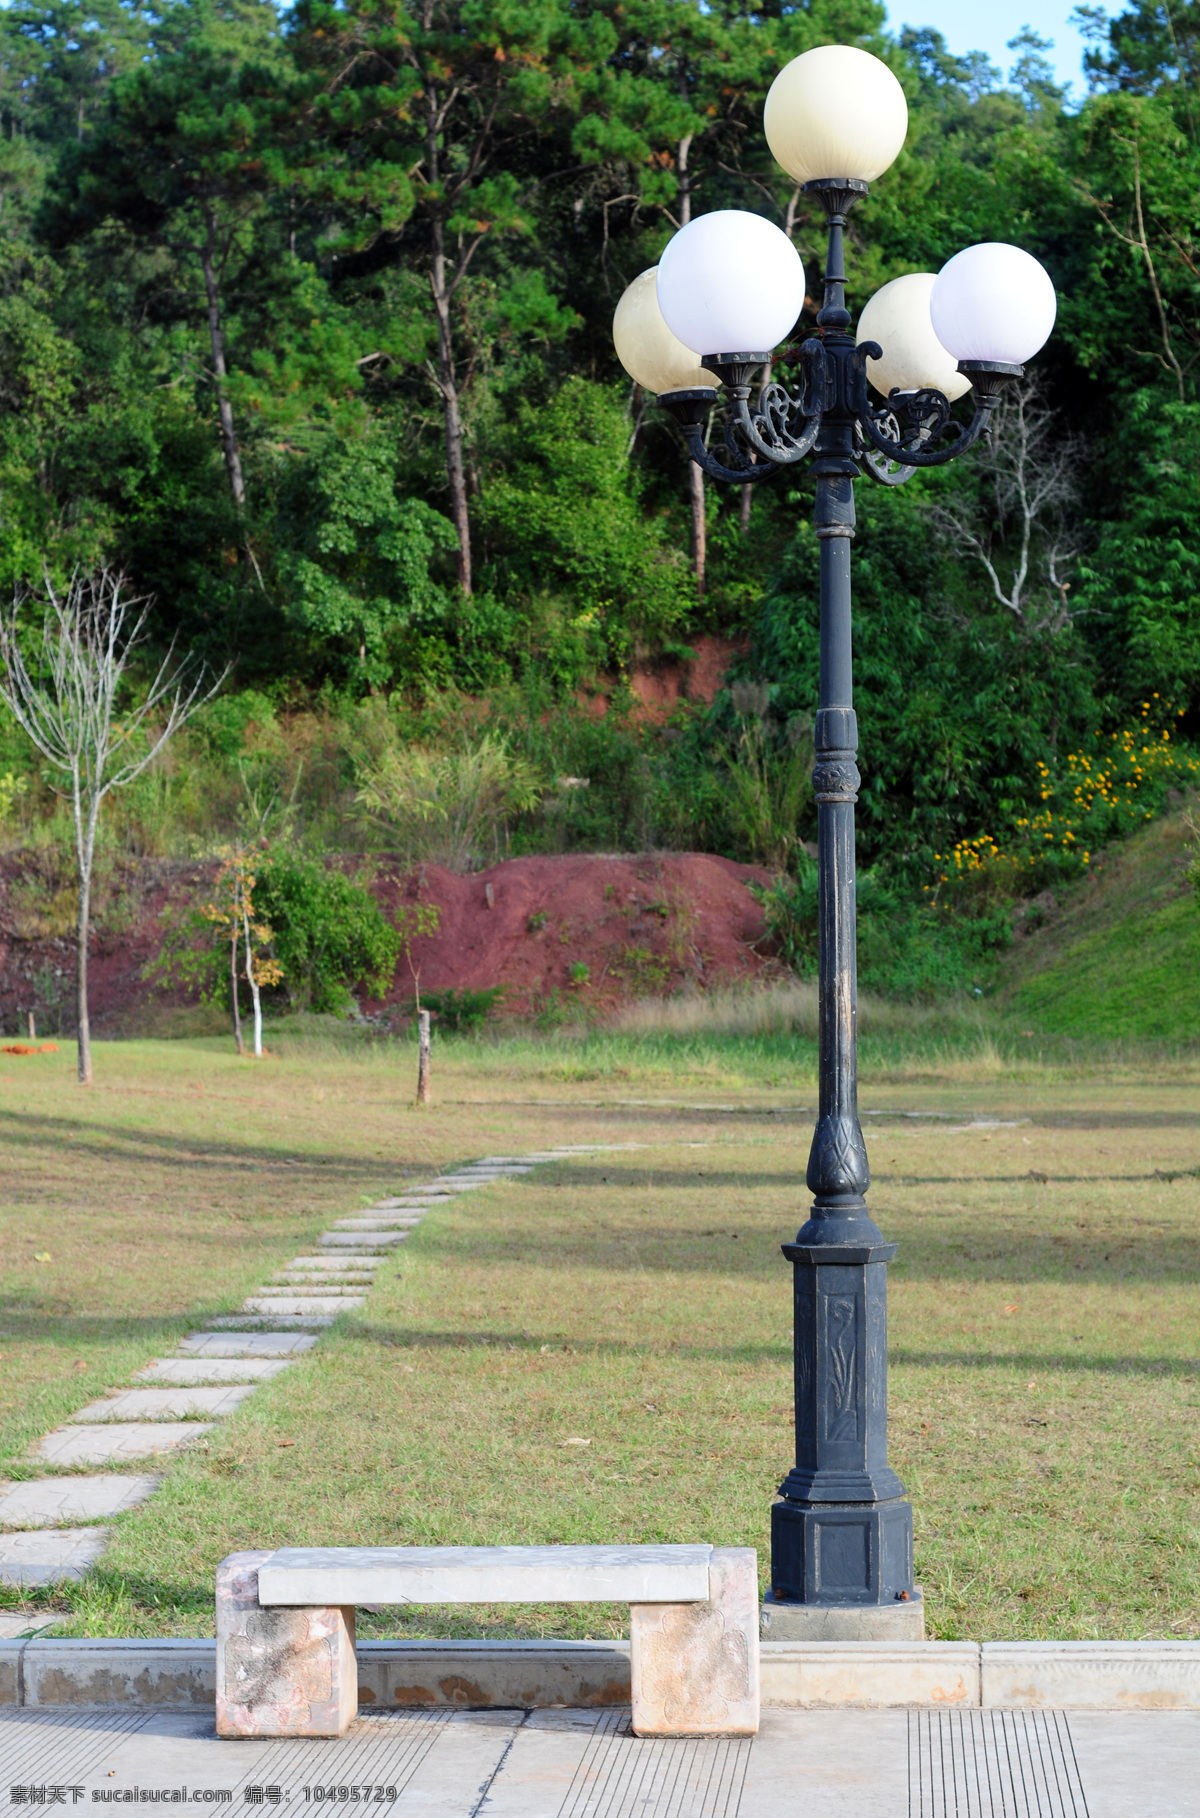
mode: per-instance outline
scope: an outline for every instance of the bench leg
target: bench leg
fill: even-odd
[[[258,1600],[258,1568],[270,1555],[269,1551],[246,1551],[230,1555],[219,1564],[216,1577],[216,1730],[219,1737],[341,1736],[358,1713],[354,1608],[261,1607]]]
[[[752,1735],[758,1732],[760,1705],[758,1581],[755,1549],[713,1549],[710,1571],[710,1601],[701,1603],[631,1605],[630,1611],[632,1722],[635,1733],[642,1736],[723,1734]]]

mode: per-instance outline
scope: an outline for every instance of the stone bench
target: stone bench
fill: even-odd
[[[341,1736],[358,1713],[358,1688],[355,1649],[355,1606],[448,1603],[629,1603],[633,1729],[639,1736],[756,1734],[759,1721],[758,1557],[754,1550],[692,1545],[630,1546],[299,1548],[234,1553],[220,1563],[216,1581],[216,1726],[220,1737]]]

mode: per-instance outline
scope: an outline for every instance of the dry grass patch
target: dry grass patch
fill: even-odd
[[[517,1049],[443,1049],[432,1116],[410,1110],[410,1056],[324,1051],[317,1045],[262,1070],[198,1048],[105,1050],[107,1095],[55,1087],[64,1138],[52,1149],[37,1140],[48,1104],[28,1105],[6,1125],[14,1199],[9,1228],[26,1247],[35,1214],[69,1233],[55,1305],[26,1261],[7,1303],[0,1352],[28,1353],[25,1396],[57,1394],[84,1360],[88,1396],[159,1347],[194,1305],[229,1304],[336,1213],[441,1162],[570,1142],[640,1143],[485,1188],[431,1213],[371,1295],[310,1357],[262,1388],[200,1451],[172,1463],[160,1496],[123,1519],[104,1567],[59,1603],[76,1632],[198,1632],[211,1627],[212,1569],[234,1547],[291,1544],[709,1539],[767,1549],[769,1502],[790,1460],[790,1279],[779,1249],[806,1214],[802,1182],[812,1120],[805,1092],[720,1076],[722,1112],[701,1082],[658,1102],[631,1046],[629,1080],[528,1077]],[[902,1245],[892,1287],[892,1452],[917,1511],[918,1562],[934,1633],[981,1637],[1194,1634],[1198,1631],[1197,1270],[1200,1248],[1200,1114],[1187,1084],[1062,1083],[888,1083],[863,1094],[879,1222]],[[622,1610],[427,1610],[364,1619],[365,1632],[600,1635],[620,1629]],[[90,1341],[97,1292],[115,1293],[130,1328]]]

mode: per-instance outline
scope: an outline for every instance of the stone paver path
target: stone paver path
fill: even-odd
[[[105,1527],[83,1527],[0,1534],[0,1572],[7,1583],[42,1585],[66,1579],[79,1579],[103,1550],[109,1536]]]
[[[264,1382],[276,1376],[318,1343],[319,1334],[340,1316],[364,1306],[378,1267],[402,1245],[424,1218],[462,1194],[526,1175],[538,1164],[594,1152],[595,1145],[578,1145],[522,1157],[489,1156],[339,1219],[317,1239],[318,1249],[294,1257],[244,1302],[240,1312],[211,1319],[207,1329],[183,1338],[175,1356],[158,1358],[134,1374],[136,1387],[118,1385],[35,1445],[33,1462],[48,1469],[105,1467],[136,1459],[165,1458],[208,1435]],[[133,1509],[157,1489],[160,1476],[109,1473],[91,1476],[41,1477],[25,1484],[0,1485],[0,1583],[41,1585],[80,1577],[104,1550],[109,1530],[100,1524]],[[34,1617],[5,1618],[28,1626],[10,1631],[25,1634]]]
[[[228,1415],[254,1390],[255,1384],[238,1387],[216,1387],[128,1390],[114,1397],[89,1404],[74,1417],[76,1422],[184,1420],[197,1415],[218,1418]]]
[[[161,1456],[204,1438],[213,1428],[214,1423],[197,1421],[185,1422],[157,1421],[145,1424],[121,1422],[65,1425],[44,1438],[35,1449],[35,1459],[59,1466],[110,1464],[121,1460]]]
[[[157,1360],[135,1374],[138,1380],[184,1384],[217,1383],[254,1383],[269,1379],[287,1368],[291,1360],[287,1358],[221,1358],[187,1357]]]
[[[88,1478],[40,1479],[15,1485],[0,1497],[0,1529],[17,1528],[64,1527],[80,1522],[109,1518],[137,1505],[158,1489],[159,1476],[110,1474]]]

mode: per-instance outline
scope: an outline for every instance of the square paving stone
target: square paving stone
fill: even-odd
[[[439,1200],[448,1200],[456,1197],[456,1190],[450,1188],[439,1187],[415,1190],[410,1195],[406,1196],[406,1203],[410,1205],[425,1206]]]
[[[373,1233],[332,1230],[321,1234],[319,1242],[323,1248],[349,1250],[362,1249],[368,1252],[381,1251],[405,1242],[408,1231],[380,1231]]]
[[[277,1313],[273,1315],[242,1312],[238,1314],[213,1317],[209,1323],[212,1328],[241,1331],[319,1331],[333,1324],[333,1315],[295,1314]]]
[[[201,1357],[157,1359],[135,1375],[137,1380],[184,1385],[207,1383],[252,1383],[270,1379],[290,1366],[291,1358],[261,1358]]]
[[[367,1294],[374,1285],[374,1276],[359,1269],[328,1274],[314,1271],[289,1271],[281,1278],[271,1278],[254,1290],[257,1295],[307,1295],[310,1291],[318,1295]]]
[[[379,1266],[378,1261],[367,1258],[349,1258],[323,1254],[298,1256],[285,1266],[289,1270],[318,1270],[322,1272],[353,1271],[372,1271]]]
[[[15,1640],[29,1638],[52,1626],[62,1618],[58,1613],[42,1614],[28,1613],[0,1615],[0,1640]]]
[[[179,1420],[197,1414],[220,1418],[232,1413],[246,1398],[254,1393],[256,1384],[242,1386],[187,1387],[160,1389],[131,1389],[110,1398],[95,1401],[77,1413],[72,1423],[77,1425],[100,1421],[163,1420]]]
[[[213,1331],[202,1331],[190,1334],[181,1341],[179,1349],[189,1356],[232,1358],[292,1357],[310,1351],[319,1341],[316,1337],[301,1333],[247,1332],[237,1335]]]
[[[319,1293],[343,1293],[347,1291],[368,1292],[374,1285],[374,1276],[360,1270],[353,1270],[331,1276],[316,1272],[298,1271],[283,1271],[262,1287],[261,1292],[266,1294],[315,1291]]]
[[[306,1296],[311,1288],[319,1297],[337,1297],[356,1296],[361,1299],[373,1284],[369,1282],[351,1283],[306,1277],[290,1283],[267,1283],[259,1289],[255,1298],[271,1300],[273,1304],[281,1297],[294,1297],[298,1294]]]
[[[252,1297],[242,1304],[246,1312],[261,1314],[324,1315],[334,1314],[365,1304],[365,1295],[322,1295],[309,1297],[281,1297],[277,1299],[265,1296]]]
[[[162,1480],[157,1475],[133,1476],[112,1474],[86,1478],[42,1479],[13,1485],[0,1495],[0,1528],[30,1528],[63,1526],[75,1522],[108,1518],[137,1505],[154,1493]]]
[[[78,1580],[106,1547],[109,1532],[102,1528],[79,1528],[59,1530],[38,1530],[0,1535],[0,1584],[46,1585],[63,1580]]]
[[[416,1228],[421,1221],[419,1217],[408,1217],[401,1215],[382,1214],[358,1216],[335,1221],[332,1230],[366,1233],[376,1233],[386,1231],[402,1231],[406,1233]]]
[[[214,1423],[191,1421],[174,1423],[67,1425],[46,1436],[36,1448],[36,1456],[49,1463],[57,1465],[105,1464],[127,1459],[160,1455],[197,1442],[214,1430]]]

